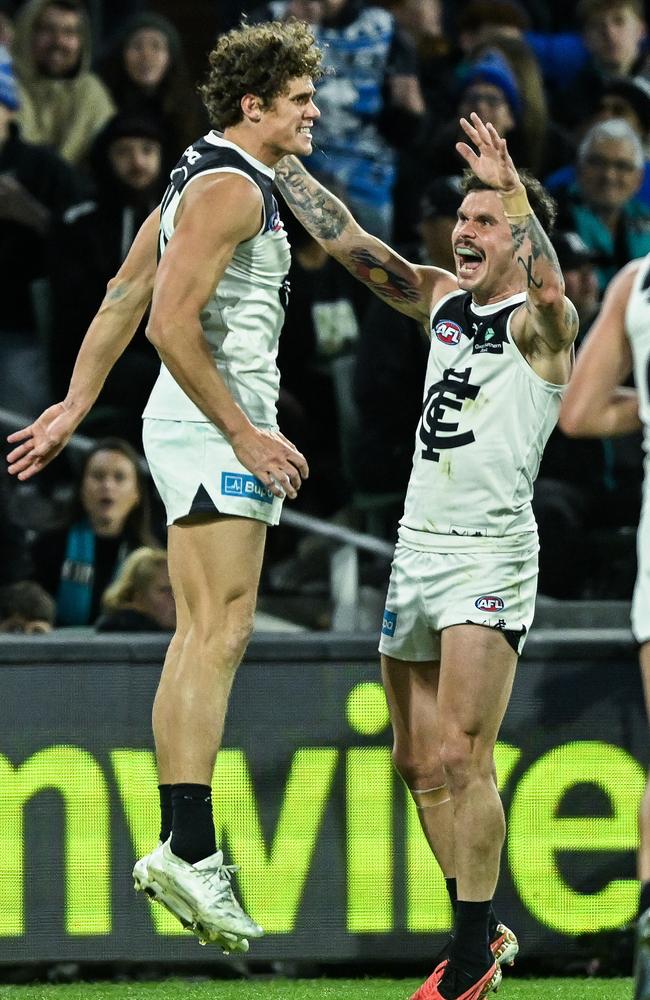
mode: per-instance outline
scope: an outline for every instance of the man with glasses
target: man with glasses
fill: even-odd
[[[630,260],[650,252],[650,212],[636,197],[643,179],[644,155],[640,140],[631,125],[619,118],[596,123],[589,129],[579,148],[576,182],[567,187],[563,195],[557,194],[560,205],[559,227],[577,232],[599,260],[598,275],[601,294],[615,273]]]

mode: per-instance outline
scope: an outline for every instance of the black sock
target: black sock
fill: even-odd
[[[175,855],[192,864],[215,853],[216,843],[213,818],[210,786],[196,784],[180,783],[172,785],[171,792],[173,811],[171,849]]]
[[[458,900],[456,910],[456,928],[449,954],[451,960],[470,974],[476,973],[476,979],[489,968],[493,961],[489,947],[488,924],[491,900],[478,902]]]
[[[638,917],[650,907],[650,881],[641,882]]]
[[[496,936],[497,928],[499,922],[491,903],[490,907],[488,921],[488,939],[490,943]]]
[[[457,897],[457,882],[456,877],[445,877],[445,884],[452,907],[454,915],[456,911]]]
[[[172,828],[172,796],[171,792],[172,788],[172,784],[159,784],[160,813],[161,817],[160,838],[161,843],[165,843],[171,834]]]

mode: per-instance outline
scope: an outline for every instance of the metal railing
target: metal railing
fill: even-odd
[[[359,574],[359,553],[363,551],[387,561],[392,559],[394,546],[382,539],[290,509],[284,504],[280,523],[303,533],[317,536],[332,543],[329,555],[329,583],[332,608],[331,630],[342,632],[355,632],[361,624],[360,581]],[[0,426],[9,433],[30,423],[33,418],[0,408]],[[95,439],[79,434],[74,434],[66,446],[82,454],[88,451],[96,444]],[[150,472],[145,459],[141,457],[140,468],[150,478]]]

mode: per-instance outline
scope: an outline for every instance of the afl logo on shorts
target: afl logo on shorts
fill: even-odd
[[[503,600],[497,596],[486,595],[478,598],[475,602],[475,607],[481,611],[494,612],[499,612],[503,610],[505,606]]]
[[[456,346],[459,344],[462,331],[461,327],[456,323],[452,321],[442,320],[435,325],[434,332],[439,341],[449,346]]]

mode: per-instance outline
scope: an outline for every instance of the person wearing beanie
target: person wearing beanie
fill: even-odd
[[[45,363],[33,303],[33,282],[46,275],[46,250],[54,222],[69,206],[83,198],[85,184],[81,177],[52,150],[25,141],[15,120],[20,108],[20,96],[10,56],[6,48],[0,46],[0,269],[3,276],[3,301],[0,319],[0,366],[3,373],[3,406],[21,413],[32,413],[42,404],[45,381]]]
[[[516,155],[517,148],[516,131],[521,116],[522,102],[514,75],[504,58],[497,53],[490,52],[468,66],[458,88],[457,113],[425,142],[423,151],[422,176],[422,187],[434,177],[459,175],[463,169],[463,161],[456,151],[455,144],[463,138],[458,122],[460,117],[468,118],[473,111],[485,120],[490,121],[501,135],[507,137],[516,165],[529,166]]]

